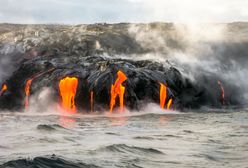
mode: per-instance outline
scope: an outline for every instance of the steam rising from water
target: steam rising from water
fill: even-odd
[[[198,24],[194,23],[188,24],[167,24],[165,27],[155,23],[154,24],[144,25],[131,25],[128,32],[139,42],[142,47],[148,49],[148,53],[140,55],[134,55],[133,57],[137,59],[151,59],[153,60],[171,64],[175,66],[182,71],[182,73],[192,80],[195,81],[199,80],[199,77],[203,75],[209,75],[224,81],[227,85],[232,85],[240,89],[237,92],[241,91],[245,93],[244,96],[245,98],[244,103],[248,99],[247,95],[248,83],[245,77],[248,71],[248,59],[247,57],[248,51],[246,46],[248,39],[245,33],[247,28],[242,27],[242,23],[240,23],[240,27],[236,27],[232,25],[224,24]]]
[[[35,112],[42,113],[51,113],[60,114],[56,111],[58,111],[57,107],[58,105],[54,100],[52,96],[53,92],[53,90],[51,88],[45,87],[39,92],[38,92],[31,96],[29,100],[30,104],[29,108],[25,110],[27,111],[25,112],[37,113]]]

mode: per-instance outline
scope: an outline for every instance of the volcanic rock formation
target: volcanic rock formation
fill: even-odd
[[[71,112],[83,111],[87,112],[100,111],[123,111],[125,108],[139,110],[147,103],[152,102],[159,104],[161,108],[174,109],[184,109],[199,108],[202,106],[219,107],[231,105],[239,105],[240,102],[236,95],[240,92],[235,86],[231,86],[218,76],[209,74],[198,75],[197,80],[192,80],[183,74],[178,66],[173,66],[169,61],[161,62],[154,60],[134,59],[128,55],[151,53],[152,48],[145,48],[128,32],[129,24],[113,24],[115,25],[103,24],[70,26],[62,25],[12,25],[4,24],[0,26],[1,49],[1,71],[6,72],[1,74],[0,86],[2,86],[0,94],[0,109],[17,110],[29,108],[29,101],[31,97],[37,93],[41,92],[44,87],[49,87],[52,91],[52,99],[59,104],[63,110]],[[183,40],[176,40],[169,36],[168,45],[178,49],[184,50]],[[164,28],[171,32],[174,32],[172,24],[151,24],[147,26]]]

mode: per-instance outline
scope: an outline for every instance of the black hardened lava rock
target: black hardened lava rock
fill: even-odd
[[[111,95],[111,87],[115,82],[117,78],[117,72],[121,71],[126,75],[127,79],[122,83],[125,88],[124,100],[126,108],[138,110],[149,102],[160,104],[160,89],[161,83],[167,86],[167,102],[170,97],[173,101],[172,106],[173,109],[195,109],[205,106],[219,108],[226,106],[240,105],[242,101],[242,97],[241,90],[233,82],[225,80],[221,74],[212,74],[204,71],[198,72],[194,72],[194,79],[189,78],[183,71],[184,67],[166,62],[159,62],[153,56],[153,60],[137,59],[133,59],[137,56],[149,53],[150,55],[157,53],[167,56],[167,49],[183,52],[186,46],[183,36],[177,34],[175,26],[169,23],[131,24],[119,23],[121,24],[64,25],[22,25],[0,24],[0,88],[6,85],[8,89],[0,92],[0,109],[11,110],[22,110],[25,106],[25,88],[29,80],[33,80],[29,89],[30,93],[30,97],[41,92],[43,88],[50,88],[52,101],[57,102],[61,101],[59,90],[59,84],[60,80],[66,77],[76,77],[78,81],[75,103],[78,111],[91,112],[91,92],[94,92],[94,110],[99,111],[108,110],[110,105]],[[155,31],[165,39],[167,47],[161,48],[149,42],[143,44],[145,41],[139,41],[129,28],[133,26],[147,33]]]
[[[177,109],[188,108],[198,108],[204,105],[219,107],[222,103],[220,100],[221,92],[216,79],[214,82],[207,84],[194,83],[182,76],[182,74],[175,68],[168,64],[167,66],[159,63],[146,60],[137,61],[126,59],[103,57],[105,56],[88,56],[84,57],[74,56],[58,56],[54,57],[46,56],[39,56],[32,59],[24,60],[20,68],[4,83],[8,86],[8,90],[0,97],[0,107],[4,109],[8,109],[12,110],[24,108],[25,90],[26,83],[29,79],[33,79],[30,88],[30,96],[40,91],[45,87],[49,87],[53,89],[54,96],[53,94],[54,101],[60,102],[59,83],[60,80],[66,77],[74,77],[78,78],[78,82],[77,93],[75,99],[75,103],[78,109],[81,109],[85,111],[90,111],[90,92],[94,91],[94,98],[95,110],[105,110],[109,109],[110,96],[110,90],[111,86],[115,81],[117,77],[117,72],[120,70],[126,75],[127,79],[123,84],[126,89],[124,97],[126,108],[138,110],[145,104],[149,102],[159,103],[160,93],[160,83],[166,84],[168,88],[167,97],[173,99],[173,108]]]

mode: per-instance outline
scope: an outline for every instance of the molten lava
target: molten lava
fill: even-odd
[[[164,109],[167,98],[167,86],[161,83],[160,84],[160,106],[163,110]],[[167,103],[166,108],[167,110],[170,109],[171,106],[173,101],[171,97]]]
[[[110,112],[112,113],[114,107],[116,102],[115,103],[117,96],[119,96],[119,102],[120,108],[119,106],[119,111],[122,112],[124,108],[124,98],[125,88],[122,84],[123,82],[127,80],[127,78],[125,74],[121,71],[118,71],[117,74],[117,78],[114,84],[111,85],[111,90],[110,94],[111,92],[110,108]]]
[[[25,90],[25,96],[26,94],[25,103],[25,108],[26,110],[29,106],[29,103],[30,89],[32,82],[33,79],[29,79],[26,81]]]
[[[167,104],[166,109],[169,110],[173,102],[173,100],[174,99],[170,98]]]
[[[91,112],[95,111],[94,110],[94,96],[93,98],[94,94],[92,90],[90,93],[90,104]]]
[[[221,82],[219,80],[218,82],[219,87],[220,85],[221,93],[221,101],[222,105],[224,105],[225,95],[224,87],[223,86]]]
[[[0,92],[0,97],[6,90],[7,92],[7,88],[8,89],[6,84],[5,83],[2,87],[1,91]]]
[[[160,107],[163,108],[164,108],[166,99],[167,99],[167,88],[164,84],[160,83]]]
[[[31,78],[27,80],[25,86],[25,91],[24,89],[26,97],[25,100],[25,108],[26,110],[29,106],[29,102],[30,90],[31,85],[33,80],[45,74],[54,70],[56,69],[52,68],[47,71],[38,73],[37,73],[31,77]]]
[[[61,98],[62,100],[61,105],[63,109],[67,112],[71,112],[74,113],[76,112],[75,99],[78,83],[78,79],[75,77],[67,77],[65,78],[60,80],[59,86]]]

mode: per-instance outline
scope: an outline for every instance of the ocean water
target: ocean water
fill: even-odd
[[[31,167],[33,166],[42,167],[130,167],[138,168],[142,167],[146,168],[174,167],[240,167],[238,168],[248,167],[248,109],[236,110],[204,110],[184,112],[168,111],[162,111],[157,108],[148,108],[143,112],[132,112],[119,115],[101,114],[87,115],[79,114],[71,116],[54,113],[39,113],[33,112],[23,113],[0,112],[0,163],[1,167]]]

